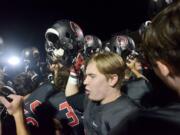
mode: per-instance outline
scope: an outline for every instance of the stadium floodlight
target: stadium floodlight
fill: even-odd
[[[13,66],[19,65],[20,61],[20,58],[16,56],[12,56],[8,58],[8,63]]]

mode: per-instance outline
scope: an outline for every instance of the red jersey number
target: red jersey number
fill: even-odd
[[[36,108],[42,103],[38,100],[36,100],[30,104],[30,108],[33,113],[35,113]]]
[[[39,127],[39,125],[37,121],[35,121],[37,120],[32,117],[27,117],[26,120],[27,125],[28,124],[32,124],[34,126]]]
[[[67,111],[66,115],[68,119],[72,119],[71,122],[68,123],[69,126],[73,127],[79,124],[79,120],[75,113],[74,112],[73,108],[69,105],[67,101],[65,102],[64,102],[60,104],[59,105],[59,110],[62,110],[67,109]]]

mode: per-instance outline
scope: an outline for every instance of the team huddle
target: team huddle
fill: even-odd
[[[180,89],[179,85],[180,79],[179,71],[180,67],[180,59],[179,55],[180,45],[180,1],[175,1],[168,5],[149,21],[145,22],[136,33],[136,36],[132,36],[132,32],[115,34],[108,41],[103,41],[98,37],[94,35],[84,35],[84,33],[78,24],[70,20],[60,20],[56,22],[49,28],[45,31],[45,45],[46,57],[44,62],[41,58],[41,54],[37,47],[33,47],[25,48],[22,52],[23,67],[13,74],[10,72],[15,71],[11,66],[0,65],[0,102],[1,130],[0,134],[5,135],[37,135],[41,134],[46,135],[107,135],[156,134],[175,135],[180,133],[180,115],[179,117],[180,108],[179,97]],[[138,40],[134,38],[138,36]]]

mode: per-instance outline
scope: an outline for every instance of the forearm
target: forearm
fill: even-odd
[[[77,94],[79,92],[78,81],[78,77],[76,73],[74,72],[70,72],[70,73],[66,87],[65,92],[66,97],[67,97]]]
[[[14,117],[16,125],[16,129],[17,135],[30,135],[30,134],[27,129],[24,119],[23,111],[21,111],[17,112],[14,116]]]
[[[11,94],[7,97],[13,100],[10,103],[5,97],[1,96],[0,97],[0,101],[6,108],[9,114],[13,116],[15,120],[16,128],[17,135],[29,135],[28,130],[27,131],[24,119],[22,103],[23,103],[23,97],[18,95]]]
[[[71,79],[70,77],[66,86],[65,93],[66,98],[67,97],[77,94],[79,91],[79,89],[78,84],[74,83],[73,84]]]
[[[84,67],[84,61],[85,63],[83,55],[80,53],[78,53],[76,57],[70,70],[70,73],[66,87],[65,92],[66,97],[72,96],[78,93],[79,93],[79,82],[80,76],[83,71]]]

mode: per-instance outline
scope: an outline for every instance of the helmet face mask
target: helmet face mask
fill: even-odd
[[[65,20],[61,20],[57,22],[51,27],[52,28],[47,29],[45,36],[46,40],[45,49],[49,58],[52,60],[50,61],[58,61],[64,65],[68,66],[70,63],[71,65],[74,58],[77,54],[80,49],[82,49],[83,45],[84,38],[83,33],[79,26],[73,22],[71,21]]]
[[[49,43],[51,47],[53,44],[55,48],[58,48],[57,44],[58,46],[59,42],[58,44],[59,40],[59,39],[58,35],[52,33],[48,33],[46,36],[48,40],[47,39],[48,43],[48,45]]]

